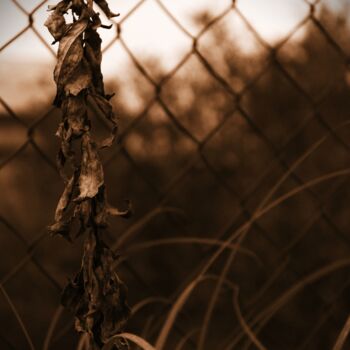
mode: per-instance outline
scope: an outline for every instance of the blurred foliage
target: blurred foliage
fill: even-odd
[[[318,19],[323,27],[310,20],[304,27],[305,34],[296,33],[277,50],[271,50],[258,43],[259,51],[252,53],[243,52],[223,22],[217,22],[198,44],[198,51],[225,80],[229,86],[223,87],[204,66],[197,55],[193,55],[164,83],[154,101],[154,88],[137,72],[130,69],[129,88],[141,109],[130,109],[130,102],[118,97],[119,84],[110,80],[107,91],[117,91],[114,108],[119,111],[121,143],[103,154],[109,198],[114,205],[123,198],[131,198],[135,209],[135,217],[125,222],[113,221],[107,239],[112,244],[125,234],[129,236],[118,249],[126,261],[118,267],[129,288],[131,306],[150,296],[173,297],[189,282],[197,265],[206,260],[213,248],[197,245],[166,245],[132,252],[132,247],[144,241],[174,237],[226,238],[248,218],[270,189],[296,160],[322,137],[328,135],[327,140],[290,175],[276,195],[280,195],[316,177],[347,167],[349,163],[349,127],[341,125],[349,120],[350,100],[350,75],[347,57],[350,53],[350,30],[346,12],[336,14],[324,7]],[[253,225],[243,246],[256,254],[261,264],[245,254],[239,254],[230,270],[228,278],[240,287],[240,303],[243,315],[256,315],[303,276],[326,264],[349,256],[348,178],[336,178],[305,191],[280,205]],[[349,271],[342,270],[307,287],[278,312],[263,328],[258,336],[268,349],[330,349],[348,315]],[[0,170],[0,181],[4,192],[0,200],[0,214],[30,241],[50,222],[62,185],[54,169],[30,146]],[[59,299],[58,293],[30,264],[5,285],[33,334],[36,344],[40,342]],[[82,242],[69,247],[58,239],[43,241],[34,255],[62,286],[77,267]],[[232,306],[232,291],[223,289],[211,322],[207,349],[222,349],[241,331]],[[180,315],[167,345],[169,349],[191,330],[200,327],[214,283],[208,280],[195,291]],[[130,321],[128,330],[146,337],[153,344],[166,314],[167,304],[153,303],[139,311]],[[51,161],[58,147],[58,142],[53,136],[59,117],[55,111],[33,129],[33,138]],[[2,223],[1,243],[4,248],[1,269],[2,277],[15,265],[25,250]],[[15,322],[2,300],[1,324],[12,324],[2,336],[21,347]],[[53,341],[52,349],[72,348],[76,341],[72,326],[63,337]],[[108,131],[92,109],[90,113],[97,139]],[[73,316],[64,313],[57,327],[57,335]],[[158,62],[153,62],[153,69],[159,78],[167,75]],[[220,273],[225,255],[210,269],[213,274]],[[160,210],[153,215],[147,215],[158,207],[175,207],[179,212]],[[275,274],[279,274],[263,294],[260,290]],[[7,148],[0,152],[3,161],[13,150]],[[184,348],[194,349],[196,336]],[[339,44],[341,51],[332,43],[333,38]],[[27,120],[39,117],[26,115]]]

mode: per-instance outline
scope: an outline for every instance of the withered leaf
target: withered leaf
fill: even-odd
[[[70,236],[70,229],[71,223],[69,218],[67,221],[63,220],[52,225],[48,227],[49,232],[50,232],[55,235],[59,235],[71,242],[72,242],[72,240]]]
[[[87,64],[85,59],[82,59],[66,81],[64,89],[67,95],[70,95],[77,96],[81,91],[86,89],[90,87],[92,78],[91,77],[91,73],[88,64]]]
[[[57,64],[54,71],[54,78],[57,85],[58,91],[58,95],[66,83],[71,77],[72,74],[82,60],[84,52],[83,47],[82,40],[81,36],[88,24],[88,20],[80,20],[72,24],[69,30],[60,41],[58,52],[58,59]]]
[[[72,4],[71,1],[67,0],[62,0],[64,1],[60,1],[58,4],[54,5],[48,5],[48,11],[52,11],[55,10],[63,14],[64,13],[70,8]]]
[[[77,274],[73,280],[69,282],[63,293],[61,300],[64,305],[75,311],[77,319],[76,328],[80,331],[90,334],[95,344],[97,349],[101,348],[107,341],[110,337],[120,331],[124,325],[130,313],[126,300],[126,287],[118,277],[114,270],[115,257],[112,251],[90,231],[87,239],[84,244],[84,255],[81,269]]]
[[[58,170],[62,178],[65,180],[67,179],[67,177],[64,171],[64,167],[66,160],[66,158],[63,153],[61,148],[60,148],[57,154],[56,158],[56,162]]]
[[[114,207],[113,207],[107,203],[106,207],[108,208],[106,209],[108,214],[114,216],[119,216],[125,218],[127,218],[131,216],[132,212],[132,208],[131,203],[130,201],[126,201],[127,203],[127,208],[124,210],[120,210]]]
[[[82,152],[81,167],[79,179],[79,184],[80,194],[77,200],[81,200],[87,198],[92,198],[96,196],[100,188],[104,182],[104,178],[102,165],[98,155],[96,144],[90,139],[90,135],[88,132],[83,135],[82,140]]]
[[[83,273],[81,269],[74,278],[74,279],[69,281],[68,285],[65,288],[61,296],[61,301],[62,305],[70,309],[72,309],[76,307],[81,299],[84,293],[83,282]]]
[[[65,162],[67,160],[70,161],[73,165],[74,161],[74,153],[72,149],[71,138],[72,132],[70,128],[67,132],[64,128],[63,136],[64,135],[62,139],[61,140],[61,154],[58,155],[61,156],[63,155],[64,156],[59,158],[64,159]]]
[[[96,94],[91,95],[99,108],[103,113],[106,118],[111,121],[115,124],[117,123],[117,119],[115,117],[111,103],[103,96]]]
[[[69,96],[65,99],[63,105],[62,103],[62,108],[65,113],[66,119],[66,123],[67,127],[71,129],[71,136],[80,136],[84,132],[89,130],[89,124],[87,118],[87,110],[86,103],[84,95],[80,94],[79,96]]]
[[[69,234],[69,229],[72,218],[68,215],[65,219],[65,213],[67,210],[71,201],[73,194],[75,184],[76,180],[76,175],[74,174],[67,183],[58,203],[55,213],[55,223],[49,227],[50,231],[55,234],[59,234],[65,238],[71,241]]]
[[[95,1],[101,9],[109,19],[115,17],[119,16],[119,14],[113,13],[109,8],[108,4],[106,0],[95,0]]]
[[[100,148],[110,147],[113,143],[115,139],[118,129],[118,122],[116,116],[114,115],[113,108],[110,102],[106,98],[102,96],[97,94],[93,94],[93,97],[92,95],[94,101],[98,107],[102,112],[106,119],[112,123],[112,128],[110,136],[103,140],[100,144]]]
[[[67,30],[67,27],[63,14],[57,13],[55,10],[45,22],[44,24],[48,29],[56,41],[60,40],[63,36]]]
[[[63,215],[67,208],[69,204],[72,197],[73,189],[75,181],[75,176],[73,175],[68,182],[60,199],[57,206],[55,213],[55,222],[59,222],[63,219]]]
[[[64,174],[63,170],[65,164],[67,160],[73,161],[74,155],[71,145],[72,130],[69,126],[67,119],[66,114],[64,114],[63,121],[59,126],[57,131],[56,134],[61,140],[61,146],[59,151],[57,157],[58,168],[60,172]],[[63,100],[64,106],[68,103],[68,100]],[[66,113],[65,108],[63,108],[64,113]]]
[[[78,203],[76,203],[76,205],[74,213],[74,217],[79,217],[80,223],[80,228],[76,235],[76,237],[77,237],[84,233],[90,225],[92,218],[91,204],[91,200],[87,199],[89,200],[84,200]]]
[[[103,96],[104,92],[103,77],[101,71],[101,63],[102,59],[101,46],[101,39],[98,33],[94,29],[90,28],[86,30],[85,43],[85,56],[91,68],[93,84],[95,89],[97,93]]]
[[[96,211],[95,222],[97,226],[103,227],[107,226],[107,220],[109,216],[117,216],[125,218],[129,218],[132,213],[132,209],[131,204],[128,200],[127,203],[127,208],[124,210],[120,210],[108,204],[107,200],[102,200],[104,201],[99,201],[96,205]]]

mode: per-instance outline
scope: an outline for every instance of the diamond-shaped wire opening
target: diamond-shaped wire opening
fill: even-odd
[[[25,144],[27,140],[27,128],[21,124],[13,118],[5,114],[3,115],[0,114],[0,126],[1,130],[0,147],[0,164],[7,161],[7,159]]]
[[[348,2],[337,1],[332,2],[321,2],[316,8],[314,16],[316,24],[329,41],[333,41],[337,46],[338,44],[340,50],[349,56],[350,52],[350,46],[347,37],[346,33],[348,29],[347,19],[348,19],[350,10]]]
[[[238,93],[244,89],[245,85],[257,75],[264,67],[268,52],[264,46],[259,42],[239,16],[236,11],[232,10],[211,26],[198,40],[198,50],[220,76],[224,78],[229,84],[234,91]]]
[[[19,9],[21,8],[27,12],[28,14],[33,12],[34,10],[34,13],[36,9],[44,6],[49,3],[49,0],[16,0],[17,5],[15,6]]]
[[[262,2],[258,0],[250,0],[244,1],[238,0],[236,6],[237,12],[250,26],[255,36],[259,39],[271,46],[281,40],[290,33],[293,29],[297,27],[301,20],[309,14],[310,8],[306,2],[302,0],[292,1],[286,1],[282,2],[277,0]]]
[[[233,109],[235,104],[232,97],[206,70],[196,56],[192,55],[179,69],[176,73],[162,88],[162,98],[169,108],[175,112],[177,118],[185,128],[199,140],[203,139],[221,123],[228,111]]]
[[[0,171],[1,181],[1,188],[9,192],[9,196],[3,197],[2,212],[11,222],[17,222],[19,231],[24,232],[27,238],[37,234],[38,230],[47,225],[47,218],[52,217],[56,203],[56,199],[59,194],[58,187],[60,183],[58,179],[56,170],[47,161],[32,145],[28,145],[21,153],[17,154],[15,158],[4,166]]]
[[[33,32],[28,31],[16,40],[16,45],[9,45],[1,54],[1,68],[2,78],[7,84],[1,84],[0,91],[0,96],[6,101],[13,111],[24,116],[30,114],[39,113],[41,114],[48,109],[48,105],[51,104],[55,91],[52,76],[52,72],[54,65],[54,59]],[[33,62],[24,61],[19,59],[18,55],[22,55]],[[28,42],[31,43],[32,47],[28,46]],[[34,55],[31,49],[35,50]]]
[[[39,346],[43,335],[47,330],[48,325],[54,311],[57,307],[57,301],[59,296],[59,292],[51,286],[46,277],[41,274],[33,263],[29,262],[20,270],[16,274],[16,278],[13,278],[6,283],[4,287],[7,293],[10,297],[29,333],[34,341],[35,345]],[[18,348],[25,348],[28,346],[24,336],[19,336],[20,332],[18,323],[2,296],[1,301],[1,323],[7,325],[6,333],[11,342],[13,341]],[[33,310],[35,310],[35,322],[33,322]],[[43,307],[43,300],[45,300],[45,307]]]
[[[226,122],[224,127],[217,132],[209,141],[205,146],[204,152],[210,163],[223,174],[225,178],[238,193],[244,194],[248,189],[250,184],[256,179],[256,175],[265,168],[266,163],[274,159],[273,155],[258,135],[251,128],[241,114],[236,113]]]
[[[333,229],[336,228],[341,232],[344,233],[346,239],[349,239],[347,232],[348,221],[346,211],[346,203],[348,200],[350,194],[348,188],[349,181],[345,178],[339,181],[331,188],[333,193],[332,196],[332,201],[325,202],[325,206],[324,210],[331,219],[332,217],[332,222],[334,225]]]
[[[283,67],[304,91],[315,101],[321,100],[326,94],[330,92],[336,83],[344,79],[345,71],[345,64],[344,59],[330,44],[325,38],[313,22],[308,22],[304,36],[298,44],[299,50],[295,51],[291,54],[293,49],[289,47],[290,42],[283,45],[279,52],[278,57]],[[331,71],[328,67],[332,67]]]
[[[110,101],[113,103],[116,114],[120,114],[120,131],[124,132],[130,124],[134,122],[142,112],[145,107],[154,96],[155,88],[153,84],[146,78],[140,72],[124,49],[120,42],[115,42],[113,46],[104,53],[102,63],[102,70],[108,93],[114,92],[117,95]]]
[[[22,236],[17,237],[17,231],[14,224],[13,224],[8,220],[4,221],[3,217],[6,213],[1,209],[2,216],[0,219],[0,223],[1,235],[0,242],[3,249],[1,269],[0,271],[1,279],[3,279],[11,269],[15,266],[18,261],[18,257],[25,255],[25,244],[22,240]],[[2,203],[1,207],[4,205]]]
[[[209,25],[212,20],[231,7],[231,2],[228,0],[219,0],[214,3],[209,1],[206,1],[189,3],[185,0],[180,0],[175,2],[170,0],[159,0],[163,5],[174,18],[190,35],[195,36],[202,31],[205,27]]]
[[[149,172],[151,181],[154,185],[160,188],[167,185],[171,177],[180,169],[184,168],[192,157],[195,151],[195,146],[191,140],[178,130],[160,105],[156,103],[149,111],[146,116],[132,131],[125,140],[125,146],[128,151],[137,162],[145,167],[145,172]],[[172,157],[167,156],[172,153]]]
[[[17,6],[10,0],[1,1],[0,8],[0,20],[2,24],[2,28],[6,28],[6,30],[1,30],[0,41],[0,48],[8,42],[24,29],[28,26],[28,17],[26,14],[19,10]]]
[[[130,51],[140,63],[147,71],[153,79],[158,80],[174,67],[180,61],[181,57],[191,49],[192,41],[183,33],[154,1],[147,1],[138,8],[136,12],[123,23],[121,37]],[[148,18],[148,22],[143,22],[143,18]],[[138,25],[141,23],[146,23],[143,25]],[[139,35],[135,35],[138,31]]]
[[[260,77],[243,97],[241,105],[244,110],[256,125],[258,129],[263,131],[266,136],[278,149],[285,139],[289,137],[292,131],[299,127],[312,111],[312,107],[302,94],[293,86],[289,82],[276,66],[273,65]]]
[[[54,108],[49,108],[47,112],[35,120],[31,121],[29,130],[30,135],[35,144],[38,148],[40,152],[44,152],[45,156],[50,159],[50,164],[55,164],[56,154],[57,156],[57,150],[59,146],[59,140],[56,135],[57,126],[61,120],[61,113],[58,109]]]

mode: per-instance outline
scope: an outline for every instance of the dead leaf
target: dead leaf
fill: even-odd
[[[91,141],[89,133],[85,133],[82,138],[82,155],[80,175],[79,180],[79,184],[80,194],[77,200],[81,200],[87,198],[92,198],[96,196],[100,188],[104,182],[103,169],[97,152],[97,148],[95,143]]]
[[[67,96],[71,95],[76,96],[83,90],[88,89],[91,85],[92,76],[91,78],[91,72],[87,63],[85,59],[82,59],[75,69],[71,74],[67,80],[65,84],[64,90],[65,90]]]
[[[119,216],[124,218],[128,218],[131,216],[132,212],[132,208],[131,203],[130,201],[126,201],[127,203],[127,208],[124,210],[120,210],[107,204],[107,213],[110,215],[115,216]]]
[[[99,35],[95,29],[90,28],[86,30],[85,45],[85,56],[90,66],[92,74],[92,79],[95,90],[100,95],[104,96],[104,91],[103,76],[101,72],[101,63],[102,59],[101,44],[101,39]]]
[[[64,139],[68,142],[70,141],[70,137],[77,137],[82,135],[82,133],[88,131],[90,128],[87,118],[87,109],[86,105],[85,96],[82,95],[78,96],[68,96],[63,102],[61,107],[63,111],[65,118],[65,129],[60,132],[60,137]],[[67,131],[70,130],[70,132]]]
[[[93,94],[92,97],[94,101],[105,117],[112,124],[112,128],[110,136],[103,140],[100,144],[100,148],[110,147],[114,142],[118,129],[118,121],[113,111],[113,108],[111,104],[108,100],[107,98],[97,94]]]
[[[55,11],[50,16],[45,22],[44,24],[48,29],[52,36],[54,37],[55,41],[59,41],[63,36],[67,30],[67,26],[63,14],[60,14]]]
[[[83,57],[84,52],[82,40],[81,36],[88,24],[88,20],[79,20],[73,24],[69,30],[60,41],[58,52],[58,60],[54,72],[54,78],[57,85],[57,91],[56,104],[60,106],[61,95],[65,85],[69,80],[76,69],[80,63]]]
[[[96,346],[102,347],[112,335],[120,332],[130,314],[130,310],[126,301],[126,296],[127,290],[125,286],[114,271],[115,261],[116,258],[110,249],[90,231],[87,239],[84,244],[84,254],[82,267],[73,280],[69,282],[63,293],[61,300],[63,304],[73,310],[77,317],[76,327],[81,331],[90,334]]]
[[[62,220],[63,219],[63,215],[67,208],[69,204],[72,197],[74,184],[75,180],[75,176],[73,175],[68,182],[60,199],[57,206],[55,214],[55,221],[58,222]]]
[[[101,9],[109,19],[115,17],[119,16],[120,14],[113,13],[109,8],[108,4],[106,0],[95,0],[95,1]]]

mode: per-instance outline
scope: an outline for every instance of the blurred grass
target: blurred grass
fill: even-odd
[[[264,47],[254,54],[242,53],[220,20],[214,23],[197,48],[215,72],[219,72],[227,83],[226,88],[207,71],[201,60],[194,54],[157,91],[133,66],[126,72],[129,80],[122,87],[118,80],[108,82],[108,91],[131,89],[139,108],[132,109],[122,93],[113,100],[120,119],[120,144],[102,155],[106,165],[107,186],[111,202],[119,205],[126,197],[133,201],[135,216],[128,221],[112,220],[106,238],[121,255],[118,268],[129,287],[129,301],[136,311],[129,323],[125,337],[146,349],[153,343],[157,349],[198,349],[198,341],[206,349],[248,349],[253,345],[272,349],[329,349],[336,343],[347,320],[350,307],[348,298],[350,279],[348,258],[350,249],[348,210],[349,204],[349,128],[350,92],[348,59],[350,30],[346,13],[333,13],[324,6],[317,18],[331,35],[330,40],[311,17],[305,26],[305,35],[296,39],[290,38],[274,51]],[[2,255],[1,284],[11,296],[11,303],[36,348],[56,349],[84,347],[83,340],[74,333],[71,314],[58,308],[60,287],[78,267],[82,241],[70,245],[57,238],[41,239],[43,230],[52,221],[55,205],[63,186],[53,164],[59,141],[53,136],[61,115],[55,110],[45,114],[50,101],[40,104],[28,105],[27,111],[18,114],[24,125],[5,110],[0,117],[0,214],[9,224],[0,218]],[[25,337],[18,337],[16,319],[5,299],[0,302],[1,341],[20,349],[26,346]],[[90,115],[97,138],[105,134],[106,129],[92,109]],[[161,77],[167,74],[157,61],[146,63]],[[232,286],[238,287],[240,298],[232,301]],[[37,267],[38,262],[53,279],[49,280]],[[45,88],[50,77],[45,75],[41,89]],[[341,44],[341,51],[333,44],[332,39]],[[337,341],[345,349],[348,344]]]

